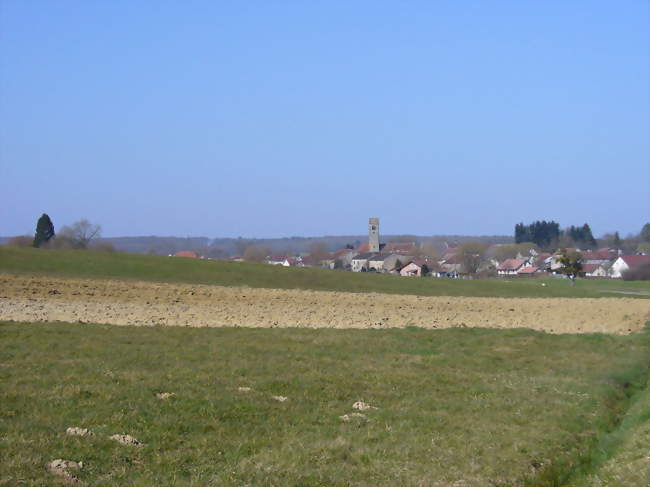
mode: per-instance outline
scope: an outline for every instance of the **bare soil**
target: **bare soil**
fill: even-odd
[[[416,326],[427,328],[468,327],[509,328],[523,327],[554,333],[582,333],[599,332],[625,334],[640,330],[650,318],[650,301],[630,298],[491,298],[469,297],[427,297],[407,295],[289,290],[105,280],[89,280],[0,274],[0,320],[37,322],[48,321],[103,323],[118,325],[139,325],[340,328],[374,328]]]

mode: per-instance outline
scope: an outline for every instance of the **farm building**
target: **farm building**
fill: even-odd
[[[534,275],[539,273],[539,267],[535,266],[525,266],[520,268],[520,269],[517,273],[518,276],[534,276]]]
[[[497,274],[506,276],[509,275],[517,275],[520,270],[530,265],[527,260],[523,259],[505,259],[497,268]]]
[[[421,277],[422,273],[422,266],[414,262],[410,262],[400,270],[400,275],[404,277]]]

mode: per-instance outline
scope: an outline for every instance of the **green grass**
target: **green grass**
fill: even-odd
[[[650,297],[612,293],[606,291],[626,291],[650,293],[650,281],[631,282],[580,280],[574,285],[563,279],[501,279],[465,280],[426,278],[422,279],[385,275],[345,272],[314,268],[286,268],[260,264],[238,263],[152,256],[118,253],[102,253],[82,251],[60,251],[14,248],[0,245],[0,272],[11,273],[43,274],[53,276],[92,278],[133,279],[149,281],[291,289],[304,289],[357,292],[372,292],[396,294],[502,297]]]
[[[645,389],[636,395],[632,405],[617,428],[602,438],[595,447],[589,462],[567,483],[567,487],[591,487],[646,486],[650,485],[650,383]]]
[[[170,486],[516,486],[537,487],[558,485],[590,461],[606,436],[622,426],[630,400],[646,383],[650,358],[650,333],[623,336],[593,335],[552,335],[524,330],[448,329],[343,330],[122,327],[100,325],[4,323],[0,325],[0,485],[58,485],[44,465],[57,457],[85,462],[78,476],[89,485]],[[344,423],[337,417],[352,411],[351,404],[360,399],[379,408],[366,413],[369,420]],[[145,443],[143,448],[122,446],[106,438],[113,433],[129,433]],[[89,427],[97,434],[89,438],[68,437],[64,432],[69,426]],[[161,390],[177,394],[165,402],[154,395]],[[284,404],[273,400],[271,395],[288,396]],[[254,392],[240,393],[238,386],[252,387]]]

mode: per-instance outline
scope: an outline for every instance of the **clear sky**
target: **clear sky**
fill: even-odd
[[[637,232],[650,217],[650,7],[648,0],[522,1],[228,1],[65,1],[0,0],[0,235],[33,234],[37,217],[47,211],[57,228],[84,217],[103,226],[105,236],[148,235],[263,237],[363,234],[370,215],[382,218],[382,233],[443,234],[513,234],[514,223],[553,218],[563,226],[588,222],[597,236],[607,231]]]

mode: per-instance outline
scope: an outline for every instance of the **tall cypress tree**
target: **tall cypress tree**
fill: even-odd
[[[47,214],[42,214],[37,223],[35,237],[34,236],[33,247],[39,248],[43,244],[50,240],[55,235],[54,228],[53,224],[50,218]]]

